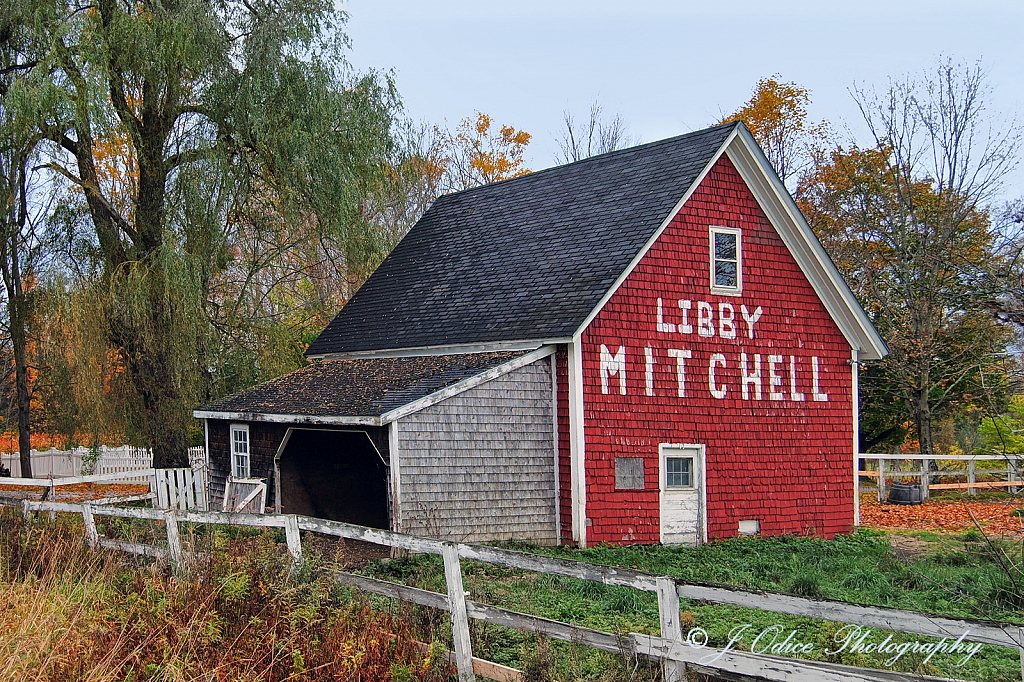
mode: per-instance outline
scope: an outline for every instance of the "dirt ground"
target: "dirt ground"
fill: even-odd
[[[389,557],[391,552],[389,547],[361,541],[330,536],[309,532],[302,533],[301,541],[304,553],[312,552],[320,554],[326,561],[335,561],[347,570],[361,569],[370,562]]]
[[[99,499],[114,497],[141,495],[149,493],[149,483],[131,484],[83,483],[71,485],[63,485],[55,487],[55,498],[48,501],[73,502],[82,502]],[[16,500],[26,499],[35,500],[41,500],[48,488],[44,485],[36,487],[29,487],[4,485],[0,477],[0,497]]]

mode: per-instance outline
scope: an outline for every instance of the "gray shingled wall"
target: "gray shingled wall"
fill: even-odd
[[[477,541],[514,538],[546,544],[556,544],[554,452],[552,416],[552,386],[550,358],[545,358],[398,421],[402,532],[460,541]]]

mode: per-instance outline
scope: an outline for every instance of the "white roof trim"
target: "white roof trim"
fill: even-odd
[[[529,350],[534,350],[544,345],[568,343],[572,340],[568,338],[555,338],[553,339],[506,341],[414,347],[406,348],[331,353],[306,356],[310,360],[356,359],[374,357],[409,357],[441,355],[473,354],[478,353]]]
[[[738,124],[654,234],[625,269],[573,335],[578,336],[589,325],[646,255],[723,154],[727,154],[829,313],[852,348],[858,350],[863,360],[878,360],[889,353],[886,345],[831,260],[745,125]]]
[[[209,419],[232,420],[252,422],[262,422],[327,425],[355,425],[378,426],[382,424],[380,417],[372,416],[323,416],[280,414],[271,414],[250,412],[209,411],[199,410],[193,410],[193,417],[200,419]]]
[[[408,415],[422,410],[475,387],[555,353],[555,345],[548,345],[538,349],[451,385],[381,415],[380,420],[383,425],[400,419]]]
[[[693,193],[700,185],[724,151],[736,136],[740,126],[736,126],[676,205],[669,213],[659,228],[645,244],[623,272],[617,279],[591,312],[573,334],[573,338],[579,337],[603,308],[628,277],[635,269],[653,246]]]
[[[739,134],[732,138],[726,149],[727,154],[831,316],[852,348],[859,351],[861,359],[878,360],[888,354],[888,348],[825,250],[781,181],[745,126],[738,126]]]

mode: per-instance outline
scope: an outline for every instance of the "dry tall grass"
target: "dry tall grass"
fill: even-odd
[[[10,511],[0,511],[0,678],[6,682],[112,681],[210,682],[214,680],[349,680],[393,682],[449,680],[453,671],[440,657],[422,656],[412,643],[405,625],[340,599],[328,572],[309,565],[297,576],[290,576],[287,562],[271,533],[239,541],[217,532],[203,539],[211,559],[178,578],[158,564],[145,563],[119,552],[86,549],[78,521],[69,518],[27,524]]]

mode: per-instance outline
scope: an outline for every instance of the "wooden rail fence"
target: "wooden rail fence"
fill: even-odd
[[[791,682],[889,682],[907,679],[906,674],[732,650],[724,651],[714,661],[709,658],[722,650],[698,648],[683,638],[679,621],[679,599],[699,600],[854,624],[869,628],[1019,649],[1024,679],[1024,626],[985,620],[947,617],[913,611],[869,606],[710,583],[688,582],[638,571],[476,545],[460,544],[296,515],[258,515],[205,511],[180,511],[22,500],[21,509],[27,520],[34,511],[65,512],[81,515],[89,545],[113,548],[147,556],[169,559],[177,567],[186,566],[190,558],[181,545],[179,523],[221,524],[284,528],[288,551],[296,565],[302,558],[300,531],[309,531],[411,551],[440,555],[444,561],[447,595],[343,572],[335,573],[336,582],[376,594],[450,612],[456,661],[460,682],[474,681],[476,674],[487,675],[502,682],[521,679],[516,670],[472,658],[468,623],[470,618],[533,632],[564,641],[580,643],[609,652],[648,656],[662,661],[667,682],[684,681],[686,669],[734,679],[764,679]],[[470,601],[463,588],[461,560],[478,561],[513,568],[625,587],[658,594],[661,636],[634,634],[622,636]],[[96,515],[161,521],[166,524],[167,548],[108,539],[99,535],[95,521]],[[915,675],[913,679],[938,681],[944,678]]]
[[[892,479],[913,478],[921,480],[922,498],[927,499],[931,490],[967,490],[969,495],[976,496],[979,489],[1006,490],[1014,494],[1024,487],[1022,476],[1024,460],[1015,455],[962,455],[954,456],[888,453],[860,453],[860,460],[878,462],[875,470],[859,470],[855,480],[858,499],[860,491],[860,477],[876,478],[879,501],[884,501],[889,483]],[[930,470],[934,461],[966,461],[966,469],[954,469]],[[902,471],[891,468],[891,462],[920,461],[920,469],[915,471]],[[991,469],[977,469],[976,461],[1005,461],[1005,467]],[[966,477],[966,483],[932,483],[933,478],[940,477]],[[1005,476],[1006,480],[992,481],[977,481],[978,475],[994,475]]]

